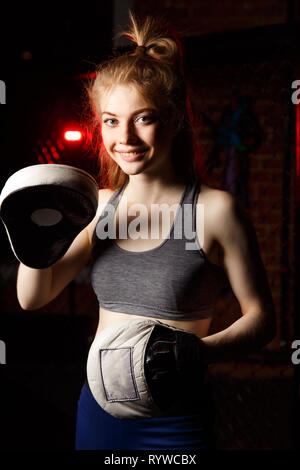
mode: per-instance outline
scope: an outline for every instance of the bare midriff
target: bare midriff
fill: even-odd
[[[144,320],[147,319],[157,320],[168,325],[175,327],[194,334],[201,338],[208,336],[212,318],[193,320],[170,320],[162,318],[157,318],[146,316],[117,312],[105,309],[100,306],[99,313],[99,320],[96,335],[109,326],[138,319]],[[146,251],[158,247],[163,241],[163,239],[159,240],[144,239],[132,240],[129,238],[125,239],[116,239],[116,243],[121,249],[129,251]],[[206,254],[207,259],[214,264],[219,265],[219,254],[217,246],[213,242],[213,238],[210,232],[209,225],[205,220],[204,229],[205,229],[203,249]],[[207,196],[208,186],[202,184],[200,193],[198,197],[198,202],[203,204],[208,207]],[[119,226],[120,217],[124,217],[122,198],[116,210],[115,218],[116,226]],[[178,191],[176,203],[178,202],[182,193],[182,188]],[[172,224],[173,220],[171,215],[171,220],[170,224]],[[209,207],[207,211],[209,214]]]
[[[111,311],[100,307],[99,314],[99,321],[97,330],[96,335],[100,333],[101,331],[107,327],[128,321],[129,322],[135,319],[139,319],[143,320],[148,319],[157,320],[163,323],[183,330],[194,334],[201,338],[207,336],[212,319],[211,318],[186,321],[188,320],[170,320],[166,319],[154,318],[146,316],[136,315]]]

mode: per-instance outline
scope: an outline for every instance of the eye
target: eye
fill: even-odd
[[[145,116],[141,116],[137,118],[137,121],[139,121],[143,123],[150,123],[154,121],[154,116],[150,116],[146,115]]]
[[[115,126],[117,121],[115,120],[117,119],[109,118],[108,119],[104,119],[106,120],[102,121],[110,127],[114,127]]]

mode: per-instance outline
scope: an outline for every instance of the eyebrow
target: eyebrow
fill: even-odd
[[[134,112],[133,115],[139,114],[140,113],[144,111],[157,111],[153,108],[150,108],[147,107],[140,109]],[[103,111],[101,114],[101,115],[106,114],[113,116],[115,116],[116,118],[117,115],[111,112],[107,111]]]

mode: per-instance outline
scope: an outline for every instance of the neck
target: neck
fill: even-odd
[[[141,202],[145,201],[147,204],[163,202],[165,198],[173,197],[170,194],[174,194],[175,198],[179,191],[183,189],[184,185],[184,181],[174,175],[157,177],[151,177],[145,174],[140,174],[138,175],[130,175],[128,183],[124,191],[129,201],[137,201]]]

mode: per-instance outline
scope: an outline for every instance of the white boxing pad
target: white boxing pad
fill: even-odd
[[[40,269],[49,267],[59,260],[66,252],[75,238],[83,228],[91,222],[96,213],[98,205],[98,185],[94,178],[85,171],[71,166],[59,164],[42,164],[26,167],[16,172],[8,179],[2,190],[0,198],[0,215],[6,229],[13,252],[19,261],[30,267]]]
[[[146,347],[154,326],[160,322],[149,319],[147,320],[135,320],[107,327],[97,334],[90,348],[87,363],[87,377],[90,389],[98,404],[107,412],[116,418],[125,419],[137,419],[148,418],[161,415],[160,411],[154,402],[147,386],[144,369],[144,360]]]

